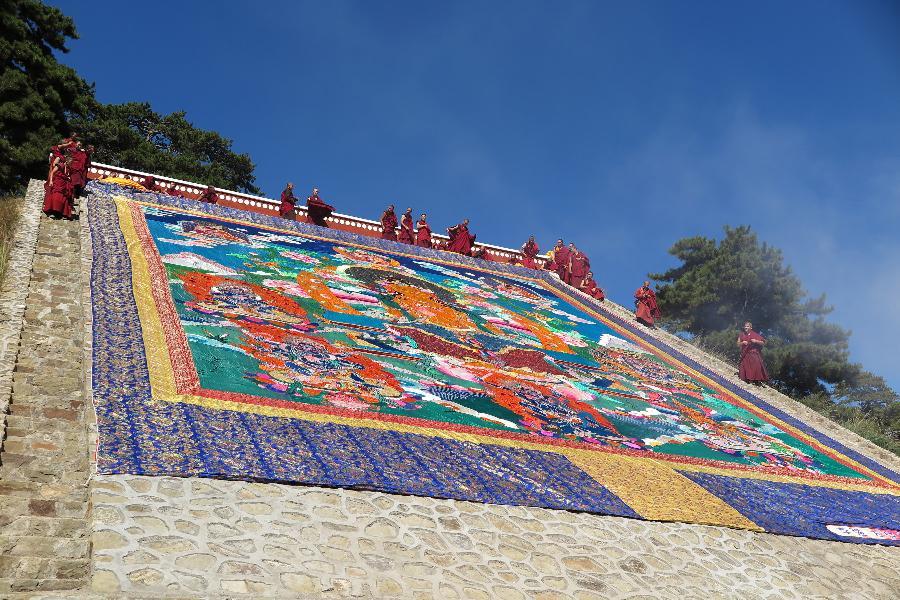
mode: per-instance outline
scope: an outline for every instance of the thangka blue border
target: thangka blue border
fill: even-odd
[[[634,334],[647,343],[688,366],[749,403],[805,433],[824,445],[850,458],[896,483],[900,483],[900,475],[874,460],[842,444],[820,431],[747,391],[736,386],[717,373],[650,335],[637,323],[624,320],[590,297],[573,294],[570,288],[549,272],[513,265],[486,261],[441,250],[431,249],[346,232],[248,211],[153,193],[137,191],[131,188],[94,181],[88,184],[88,190],[101,192],[111,196],[118,195],[130,197],[136,200],[252,223],[258,225],[307,234],[343,243],[352,243],[377,248],[384,251],[416,255],[425,259],[450,260],[458,266],[541,280],[566,299],[586,304],[612,322]]]

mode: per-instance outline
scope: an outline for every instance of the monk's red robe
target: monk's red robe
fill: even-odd
[[[569,265],[571,253],[570,248],[563,246],[555,250],[554,256],[554,260],[556,267],[556,272],[560,279],[568,284],[569,278]]]
[[[749,342],[746,344],[741,345],[741,353],[739,367],[739,378],[746,382],[765,382],[770,378],[761,354],[762,342],[766,341],[761,335],[752,330],[748,333],[740,332],[738,342]]]
[[[465,255],[470,256],[472,252],[472,245],[476,239],[475,235],[469,233],[467,225],[461,223],[448,229],[448,233],[450,240],[447,250]]]
[[[432,248],[431,231],[430,227],[426,221],[421,220],[417,223],[416,242],[417,246],[428,248]]]
[[[655,319],[660,317],[661,313],[658,307],[655,293],[652,289],[641,287],[636,291],[634,296],[636,300],[636,318],[643,323],[649,326],[653,326]]]
[[[322,227],[328,227],[327,222],[324,220],[331,215],[334,209],[334,207],[326,203],[317,195],[307,197],[308,218],[311,222]]]
[[[166,188],[166,192],[169,196],[178,197],[183,197],[183,196],[182,192],[176,189],[176,185],[175,184],[171,184],[170,186]]]
[[[152,192],[157,192],[157,187],[156,182],[154,177],[148,176],[142,180],[141,184],[147,191]]]
[[[203,191],[198,199],[200,201],[206,203],[216,204],[218,200],[217,194],[216,194],[214,189],[210,189],[208,188]]]
[[[595,280],[591,277],[587,277],[582,280],[580,288],[583,292],[591,296],[595,299],[601,302],[605,300],[605,295],[602,289],[597,286]]]
[[[398,241],[408,244],[414,244],[415,242],[413,224],[413,220],[411,215],[404,214],[401,219],[399,236],[398,237]]]
[[[535,241],[529,240],[523,245],[521,250],[523,255],[522,264],[523,266],[534,269],[538,267],[535,259],[539,252],[539,248]]]
[[[45,197],[42,210],[49,216],[59,216],[68,219],[72,218],[73,199],[72,194],[71,179],[68,169],[63,165],[56,169],[46,187]]]
[[[87,181],[87,170],[89,166],[89,157],[88,152],[82,149],[74,148],[70,150],[71,161],[70,165],[71,181],[71,185],[76,196],[80,195]]]
[[[54,158],[65,158],[64,152],[65,148],[59,145],[55,145],[50,148],[50,154],[51,152],[50,161],[52,162]]]
[[[297,199],[293,194],[293,190],[286,187],[281,193],[279,211],[279,215],[283,218],[294,219],[294,212]]]
[[[383,213],[380,219],[382,227],[382,239],[397,241],[396,226],[397,228],[397,219],[393,210],[387,208]]]
[[[581,252],[576,252],[570,255],[569,274],[569,283],[574,287],[580,288],[582,281],[590,270],[590,263],[588,258]]]

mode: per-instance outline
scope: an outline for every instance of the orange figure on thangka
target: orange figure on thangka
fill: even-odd
[[[181,405],[198,451],[182,454],[178,468],[153,452],[140,452],[139,468],[121,441],[109,441],[120,415],[136,412],[101,411],[101,440],[112,443],[100,462],[109,470],[235,475],[235,463],[243,464],[244,476],[335,485],[363,485],[391,491],[586,510],[648,518],[690,520],[840,539],[836,532],[853,525],[892,530],[891,520],[839,513],[813,532],[796,525],[811,515],[766,521],[768,512],[740,510],[727,502],[751,489],[762,498],[794,484],[825,494],[861,494],[897,502],[896,480],[830,445],[800,424],[726,388],[720,381],[647,342],[636,328],[562,294],[544,273],[510,266],[494,267],[443,252],[380,240],[365,240],[296,223],[163,197],[155,204],[94,195],[95,269],[132,269],[135,322],[145,349],[152,410]],[[240,448],[241,458],[217,459],[233,426],[254,444]],[[181,434],[146,426],[151,449]],[[661,480],[657,492],[636,491],[643,468]],[[396,445],[405,448],[389,467],[376,465]],[[139,393],[122,395],[100,390],[121,403],[138,402]],[[682,506],[703,500],[705,508],[686,515]],[[129,322],[107,324],[113,340]],[[96,303],[112,292],[98,289]],[[510,480],[492,482],[502,472]],[[727,488],[736,477],[740,488]]]

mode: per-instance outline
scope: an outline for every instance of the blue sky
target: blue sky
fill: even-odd
[[[613,299],[626,304],[648,271],[662,271],[675,263],[666,251],[676,239],[691,235],[721,236],[723,225],[751,224],[762,240],[779,247],[813,296],[825,291],[835,308],[831,320],[853,330],[851,356],[900,389],[900,361],[895,350],[900,334],[900,140],[900,5],[888,1],[708,2],[266,2],[155,2],[151,4],[67,0],[53,3],[75,19],[81,37],[64,59],[95,85],[104,102],[149,101],[158,112],[185,110],[196,126],[219,131],[256,161],[259,188],[272,197],[291,179],[303,193],[314,185],[342,212],[376,218],[387,202],[427,212],[435,230],[469,217],[481,241],[517,247],[533,232],[544,250],[559,236],[586,249],[598,278]]]

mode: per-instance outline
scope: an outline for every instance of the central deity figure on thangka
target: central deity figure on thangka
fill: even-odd
[[[562,443],[648,451],[752,465],[768,465],[845,475],[852,471],[754,414],[685,369],[669,363],[583,309],[569,303],[539,283],[406,256],[180,213],[157,207],[142,207],[150,243],[157,251],[196,376],[197,387],[240,402],[242,398],[276,401],[306,410],[398,421],[429,427],[461,428],[485,435],[519,436],[537,443]]]

